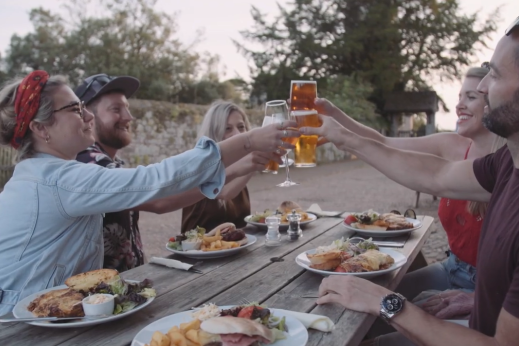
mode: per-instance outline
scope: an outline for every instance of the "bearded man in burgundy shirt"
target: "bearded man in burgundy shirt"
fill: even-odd
[[[499,42],[490,62],[484,64],[490,71],[478,86],[478,91],[485,94],[487,105],[483,122],[490,131],[507,139],[507,144],[495,153],[476,160],[451,162],[435,156],[393,149],[375,141],[356,135],[341,125],[341,119],[321,115],[324,124],[319,128],[300,128],[302,135],[318,135],[324,137],[339,148],[350,152],[370,164],[393,180],[411,189],[446,198],[489,202],[488,210],[485,218],[478,249],[480,255],[477,261],[478,274],[476,279],[475,304],[471,315],[470,328],[436,318],[409,302],[405,298],[369,281],[351,276],[333,276],[324,279],[320,287],[320,297],[317,304],[338,303],[349,309],[379,316],[400,332],[407,340],[392,344],[399,345],[519,345],[519,21],[519,17],[507,30],[505,35]],[[316,105],[321,108],[324,101],[316,100]]]

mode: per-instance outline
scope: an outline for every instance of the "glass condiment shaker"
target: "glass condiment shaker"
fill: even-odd
[[[268,230],[266,236],[265,245],[268,246],[277,246],[281,245],[281,236],[279,232],[280,218],[276,216],[268,216],[270,217],[266,217],[265,222],[268,228]]]
[[[295,210],[293,210],[292,213],[287,215],[287,218],[289,222],[289,227],[287,232],[288,238],[291,241],[297,240],[303,236],[300,226],[301,215],[297,214]]]

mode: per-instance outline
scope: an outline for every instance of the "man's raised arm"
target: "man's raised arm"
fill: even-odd
[[[318,128],[307,127],[299,129],[303,135],[316,135],[324,137],[338,148],[352,153],[375,168],[394,181],[411,189],[443,197],[484,202],[489,201],[491,194],[480,185],[475,176],[473,169],[473,161],[468,160],[452,162],[433,155],[395,149],[387,146],[374,140],[359,136],[348,130],[332,118],[328,116],[321,116],[324,124]]]

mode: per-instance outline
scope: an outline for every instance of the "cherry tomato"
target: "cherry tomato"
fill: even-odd
[[[336,272],[347,272],[340,266],[339,266],[333,271]]]
[[[239,313],[237,317],[249,319],[251,319],[251,316],[255,308],[258,309],[262,309],[261,307],[255,306],[250,306],[243,308]]]
[[[264,218],[260,218],[259,221],[259,223],[265,223],[266,219]]]
[[[359,221],[355,218],[356,217],[352,215],[348,215],[345,219],[344,221],[347,225],[351,225],[351,224],[356,222]]]
[[[171,237],[170,239],[169,237],[169,242],[175,242],[175,237]]]

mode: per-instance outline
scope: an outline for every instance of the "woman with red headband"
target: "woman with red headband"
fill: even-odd
[[[86,165],[75,160],[76,154],[93,143],[93,115],[87,111],[61,76],[50,77],[45,71],[34,71],[22,80],[18,80],[6,85],[0,92],[0,141],[18,149],[18,163],[11,178],[0,195],[0,217],[2,224],[0,231],[0,315],[10,312],[19,300],[31,294],[63,283],[65,279],[75,274],[102,267],[103,255],[102,214],[132,208],[150,200],[176,194],[197,187],[209,198],[215,198],[225,183],[225,167],[237,161],[252,151],[275,152],[279,155],[285,154],[283,148],[293,147],[281,141],[281,137],[298,137],[300,133],[285,129],[296,124],[288,122],[247,132],[218,143],[204,137],[199,140],[193,150],[168,158],[157,164],[131,169],[110,170],[96,165]]]

